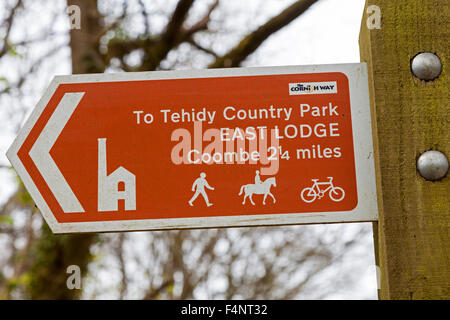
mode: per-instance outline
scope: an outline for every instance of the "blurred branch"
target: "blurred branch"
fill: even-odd
[[[207,30],[208,24],[210,22],[210,18],[212,13],[217,7],[219,4],[219,0],[216,0],[209,8],[205,15],[196,23],[188,29],[183,31],[182,32],[182,38],[180,42],[188,41],[196,32]]]
[[[0,215],[7,215],[11,214],[15,210],[34,210],[35,205],[25,188],[22,182],[20,182],[17,189],[0,208]]]
[[[197,43],[194,39],[191,39],[187,42],[197,49],[204,52],[217,58],[219,57],[215,52],[210,49],[204,47]]]
[[[145,54],[142,64],[139,68],[139,71],[151,70],[155,70],[170,51],[180,44],[180,37],[181,31],[189,10],[192,6],[195,0],[179,0],[177,5],[167,25],[165,30],[159,38],[150,46],[144,48]]]
[[[168,24],[167,24],[165,32],[163,33],[162,40],[164,42],[169,46],[173,47],[176,42],[177,37],[186,18],[189,10],[192,6],[195,0],[179,0],[171,18]]]
[[[100,40],[107,32],[112,30],[116,28],[122,23],[126,16],[128,8],[128,3],[126,0],[123,4],[122,13],[116,20],[107,26],[100,30],[96,37],[96,41],[95,42],[97,46],[100,44]]]
[[[142,0],[138,0],[139,5],[141,9],[141,13],[143,17],[144,21],[144,27],[145,27],[144,31],[146,35],[149,35],[150,33],[149,18],[145,5]]]
[[[3,46],[1,50],[0,51],[0,58],[10,50],[9,37],[10,33],[13,23],[14,19],[16,16],[17,10],[23,5],[22,0],[18,0],[15,6],[13,6],[9,14],[3,23],[1,27],[6,26],[5,37],[4,35],[3,42]]]
[[[29,64],[28,68],[21,72],[19,76],[16,81],[8,86],[7,90],[3,91],[0,91],[0,95],[9,91],[9,88],[14,88],[17,92],[22,93],[21,90],[24,84],[31,74],[34,74],[45,61],[49,61],[47,59],[58,53],[63,48],[67,47],[67,43],[63,43],[55,46],[48,50],[42,54],[36,59]],[[28,110],[25,108],[20,109],[16,106],[9,106],[12,108],[8,110],[9,118],[13,118],[14,115],[18,120],[15,125],[14,132],[18,132],[23,122]],[[0,168],[2,168],[1,164]]]
[[[252,53],[270,36],[291,22],[306,11],[309,7],[319,0],[299,0],[263,25],[256,30],[247,35],[239,44],[226,54],[218,59],[208,67],[212,68],[233,67],[237,67]]]
[[[31,44],[35,43],[39,43],[48,39],[49,38],[64,36],[65,34],[66,33],[48,32],[50,33],[45,33],[43,36],[16,42],[14,44],[15,47],[28,45]]]
[[[219,1],[217,0],[211,4],[204,16],[189,28],[184,28],[183,25],[186,19],[189,10],[192,6],[195,0],[180,0],[177,5],[165,29],[161,35],[157,37],[152,37],[148,34],[134,39],[112,39],[108,44],[108,52],[104,56],[105,64],[108,64],[112,58],[118,58],[121,62],[123,69],[127,71],[145,71],[154,70],[160,66],[161,61],[165,59],[168,53],[180,44],[184,42],[189,42],[200,49],[201,47],[192,40],[193,35],[201,31],[207,30],[212,12],[217,8]],[[135,68],[130,67],[125,63],[124,58],[127,54],[138,49],[143,49],[145,53],[141,65]],[[203,47],[203,51],[208,52],[216,56],[213,52]]]
[[[124,249],[123,249],[125,238],[125,234],[120,232],[118,242],[116,248],[115,247],[117,257],[119,261],[119,266],[122,278],[121,280],[121,284],[119,292],[120,296],[120,300],[123,300],[127,291],[128,285],[128,281],[126,271],[126,267],[124,253]]]
[[[146,293],[146,294],[143,299],[144,300],[150,300],[155,299],[165,290],[172,285],[173,285],[173,280],[171,279],[172,280],[167,280],[164,282],[157,288]]]
[[[26,79],[31,74],[35,72],[43,62],[47,60],[48,58],[57,53],[62,49],[66,47],[67,47],[67,43],[61,43],[63,44],[59,44],[47,51],[34,61],[32,62],[30,67],[24,72],[18,80],[15,85],[15,87],[19,88],[22,86]]]

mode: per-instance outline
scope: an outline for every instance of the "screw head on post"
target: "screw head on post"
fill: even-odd
[[[417,168],[420,174],[424,179],[432,181],[441,179],[445,177],[448,171],[449,165],[448,158],[441,152],[432,150],[422,153],[417,161]]]
[[[428,81],[433,80],[441,74],[442,70],[442,64],[439,57],[433,53],[426,52],[417,54],[412,60],[411,67],[412,73],[419,79]]]

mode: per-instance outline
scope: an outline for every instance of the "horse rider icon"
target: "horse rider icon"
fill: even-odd
[[[210,186],[209,185],[205,178],[206,174],[202,172],[201,174],[200,172],[200,177],[195,180],[192,187],[192,191],[195,191],[195,193],[191,199],[189,201],[189,205],[193,207],[193,202],[198,196],[200,194],[202,195],[208,207],[213,205],[214,204],[210,203],[207,195],[205,189],[205,187],[210,190],[214,190],[214,188]]]
[[[242,185],[240,191],[239,195],[244,194],[244,198],[242,204],[245,205],[246,198],[249,198],[252,205],[255,205],[252,198],[253,194],[261,195],[262,194],[264,195],[263,199],[263,203],[265,206],[265,201],[268,195],[272,198],[274,203],[277,201],[270,191],[271,186],[276,187],[276,181],[275,177],[271,177],[262,182],[260,176],[260,171],[256,170],[255,180],[255,184]]]

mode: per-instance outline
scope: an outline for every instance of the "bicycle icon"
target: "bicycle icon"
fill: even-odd
[[[304,202],[309,203],[314,202],[317,198],[322,199],[327,192],[331,200],[338,202],[342,200],[345,196],[345,191],[341,188],[333,185],[333,177],[326,177],[330,180],[326,182],[319,182],[319,179],[311,179],[313,182],[313,186],[304,188],[301,192],[301,197]],[[324,186],[328,186],[324,189],[323,188]]]

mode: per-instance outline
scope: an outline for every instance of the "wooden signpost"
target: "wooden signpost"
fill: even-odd
[[[374,224],[375,248],[381,283],[379,295],[381,299],[450,299],[450,182],[449,175],[435,181],[429,181],[421,176],[416,167],[416,161],[425,151],[436,150],[450,156],[450,120],[448,60],[449,49],[450,5],[449,1],[415,0],[368,0],[361,26],[360,41],[361,60],[368,64],[371,99],[378,193],[379,222]],[[435,69],[438,76],[432,79],[423,80],[413,74],[411,65],[416,54],[428,52],[439,57],[443,70],[439,72],[439,66],[425,65],[425,76]],[[381,25],[377,28],[368,29],[369,6],[376,6],[381,14]]]

